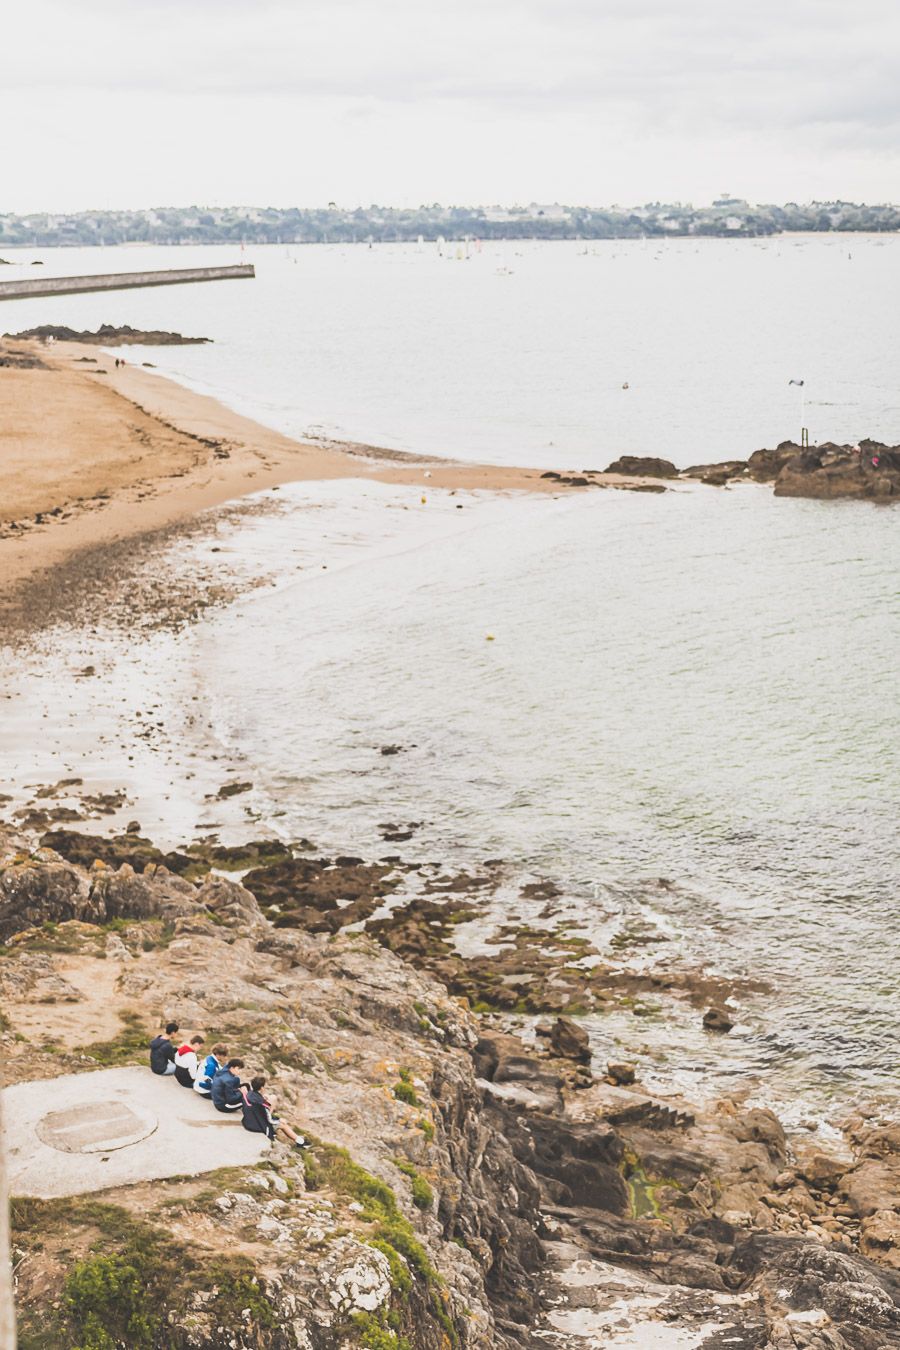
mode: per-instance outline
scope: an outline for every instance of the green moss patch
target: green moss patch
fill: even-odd
[[[409,1221],[400,1210],[392,1188],[357,1164],[346,1150],[316,1141],[305,1157],[307,1187],[311,1190],[328,1188],[338,1195],[357,1202],[362,1208],[361,1219],[373,1225],[373,1230],[366,1240],[387,1255],[391,1265],[395,1302],[404,1303],[412,1290],[412,1279],[420,1282],[431,1313],[447,1337],[451,1348],[459,1345],[458,1335],[445,1306],[446,1291],[443,1280],[432,1265],[425,1249],[416,1237]],[[404,1262],[408,1275],[402,1275]]]
[[[187,1343],[174,1328],[191,1317],[194,1294],[204,1294],[203,1313],[221,1328],[239,1323],[259,1336],[259,1346],[267,1345],[266,1331],[275,1325],[275,1312],[251,1263],[243,1257],[208,1253],[172,1238],[169,1233],[115,1205],[82,1199],[43,1201],[14,1198],[10,1208],[14,1243],[33,1253],[71,1240],[79,1230],[90,1238],[91,1254],[69,1266],[58,1291],[35,1308],[19,1307],[22,1350],[68,1346],[82,1350],[149,1350],[163,1343],[174,1348]]]
[[[411,1183],[413,1203],[421,1210],[426,1210],[432,1207],[434,1200],[434,1193],[429,1183],[417,1170],[412,1163],[405,1160],[395,1160],[395,1164],[400,1171],[410,1179]]]
[[[140,1015],[134,1012],[126,1011],[120,1015],[122,1031],[120,1036],[108,1042],[98,1042],[84,1047],[75,1052],[89,1056],[99,1064],[105,1066],[124,1065],[146,1061],[151,1033],[146,1027]]]

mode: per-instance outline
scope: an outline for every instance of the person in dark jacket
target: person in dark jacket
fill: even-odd
[[[154,1037],[149,1046],[150,1056],[150,1067],[153,1073],[160,1075],[174,1074],[176,1049],[171,1039],[178,1031],[178,1024],[174,1021],[166,1024],[165,1032]]]
[[[262,1095],[262,1090],[266,1083],[265,1077],[257,1076],[252,1079],[248,1088],[243,1088],[243,1127],[251,1132],[265,1133],[271,1141],[279,1132],[299,1150],[307,1147],[306,1140],[272,1113],[271,1103]]]
[[[224,1067],[218,1070],[212,1079],[211,1098],[216,1110],[225,1113],[241,1110],[244,1105],[240,1079],[234,1070],[245,1067],[242,1059],[229,1059]]]

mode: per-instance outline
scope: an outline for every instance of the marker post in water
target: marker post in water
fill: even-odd
[[[799,387],[800,401],[800,424],[801,438],[800,440],[801,446],[807,447],[809,443],[808,434],[808,429],[805,425],[805,382],[802,378],[801,380],[791,379],[788,384]]]

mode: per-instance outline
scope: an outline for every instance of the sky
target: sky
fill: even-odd
[[[33,0],[3,7],[0,49],[0,212],[58,211],[175,205],[338,206],[558,202],[582,205],[631,205],[655,200],[706,203],[724,192],[765,203],[833,199],[879,202],[900,200],[900,7],[895,0],[480,0],[72,0]]]

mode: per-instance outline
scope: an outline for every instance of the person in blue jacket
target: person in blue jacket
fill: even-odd
[[[227,1048],[218,1043],[198,1066],[198,1071],[193,1086],[195,1092],[206,1098],[210,1098],[212,1090],[212,1080],[219,1069],[225,1066],[228,1054]]]
[[[233,1071],[244,1067],[244,1062],[240,1059],[229,1059],[224,1067],[219,1068],[212,1079],[211,1098],[216,1110],[225,1113],[241,1110],[244,1105],[240,1077]]]

